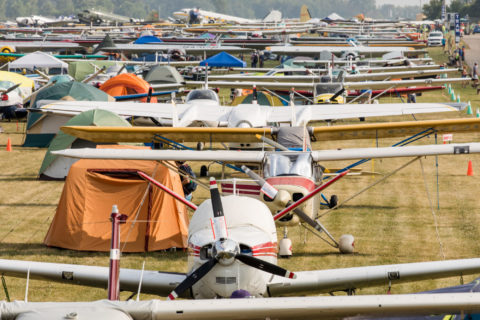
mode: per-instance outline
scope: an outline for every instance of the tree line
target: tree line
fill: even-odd
[[[450,4],[446,9],[447,12],[455,13],[459,13],[461,17],[469,16],[474,19],[480,19],[480,0],[452,0]],[[432,20],[441,18],[442,0],[429,0],[431,1],[423,6],[423,13],[428,17],[426,18]]]
[[[322,18],[334,12],[346,18],[350,18],[361,13],[368,17],[377,18],[396,18],[400,17],[413,19],[420,8],[416,6],[406,7],[398,7],[391,5],[376,6],[375,0],[303,0],[298,2],[289,0],[178,0],[174,1],[168,0],[45,0],[0,0],[0,20],[13,19],[20,16],[41,15],[53,17],[74,15],[85,9],[94,9],[118,14],[136,18],[150,19],[154,17],[167,18],[175,11],[184,8],[199,7],[205,10],[210,10],[232,15],[248,18],[261,18],[265,16],[273,9],[280,10],[284,17],[291,18],[299,17],[300,7],[303,3],[307,5],[313,17]]]

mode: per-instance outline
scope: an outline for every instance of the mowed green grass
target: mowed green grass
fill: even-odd
[[[291,270],[309,270],[426,261],[448,259],[480,257],[479,228],[480,222],[478,177],[480,173],[480,155],[460,155],[438,157],[438,178],[440,210],[437,210],[437,181],[435,156],[422,159],[424,175],[418,160],[395,175],[352,200],[344,206],[326,215],[321,221],[335,237],[348,233],[355,235],[357,254],[343,255],[300,227],[290,229],[289,235],[293,242],[294,256],[290,259],[278,261],[280,265]],[[64,182],[37,181],[37,174],[46,149],[21,148],[24,123],[19,124],[3,122],[4,133],[0,135],[0,164],[3,169],[0,176],[0,258],[107,266],[109,253],[81,252],[52,248],[43,245],[43,240],[54,214]],[[107,290],[30,280],[29,301],[85,301],[105,298]],[[407,162],[412,158],[378,160],[362,165],[363,171],[374,171],[382,174],[377,176],[350,176],[341,180],[326,191],[326,195],[337,194],[341,201]],[[187,271],[186,252],[153,252],[144,254],[122,254],[121,267],[140,268],[144,260],[146,269],[183,272]],[[441,286],[460,284],[461,278],[456,278],[393,285],[392,293],[404,293],[431,289]],[[313,143],[314,149],[326,149],[375,146],[375,141],[371,140],[337,142],[321,141]],[[11,299],[24,299],[26,280],[6,277]],[[471,87],[464,89],[454,86],[466,100],[470,100],[475,110],[479,105],[479,98]],[[417,101],[448,101],[446,95],[441,92],[423,94]],[[480,133],[454,134],[454,142],[480,141]],[[450,117],[466,117],[465,113],[445,113],[436,115],[418,115],[416,119],[438,119]],[[358,290],[359,294],[385,293],[388,286],[386,282],[384,286]],[[199,187],[194,195],[194,201],[199,204],[208,197],[208,192]],[[367,121],[388,121],[411,120],[411,116],[369,119]],[[466,176],[468,160],[473,162],[475,177]],[[209,173],[219,177],[221,173],[221,167],[213,164]],[[378,142],[380,146],[389,146],[400,139],[386,139]],[[7,138],[12,138],[13,152],[5,152]],[[351,162],[331,162],[322,165],[337,167]],[[436,143],[433,136],[417,143],[422,144]],[[384,98],[381,102],[398,102],[398,98]],[[436,225],[430,204],[429,195],[431,200],[437,221]],[[142,295],[142,299],[159,298],[151,295]],[[197,173],[201,164],[191,164]],[[109,212],[98,212],[99,216],[108,217]],[[465,276],[464,281],[470,281],[475,276]],[[122,293],[122,299],[126,299],[130,293]],[[0,289],[0,298],[5,298],[4,292]],[[279,237],[284,233],[279,229]]]

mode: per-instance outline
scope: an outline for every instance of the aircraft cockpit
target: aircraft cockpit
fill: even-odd
[[[303,176],[317,181],[319,179],[317,170],[314,170],[315,166],[310,152],[276,152],[274,153],[270,153],[266,155],[263,168],[264,172],[264,177],[266,178],[282,176]]]
[[[193,100],[210,100],[217,104],[220,104],[219,98],[217,94],[213,91],[208,89],[196,89],[198,90],[193,90],[189,92],[187,96],[185,102],[187,103],[191,103],[195,101]]]

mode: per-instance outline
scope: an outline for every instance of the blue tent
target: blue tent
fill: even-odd
[[[135,39],[134,44],[138,44],[155,43],[159,43],[163,42],[162,40],[154,36],[140,36],[136,41]]]
[[[225,52],[220,52],[220,53],[200,62],[199,66],[204,66],[207,64],[211,67],[246,67],[246,62],[243,61]]]

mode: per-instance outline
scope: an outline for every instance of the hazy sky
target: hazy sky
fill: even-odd
[[[428,0],[404,0],[400,1],[396,0],[376,0],[377,5],[388,4],[392,4],[404,6],[409,5],[416,5],[425,4],[430,1]],[[449,4],[450,0],[446,0],[447,4]]]

